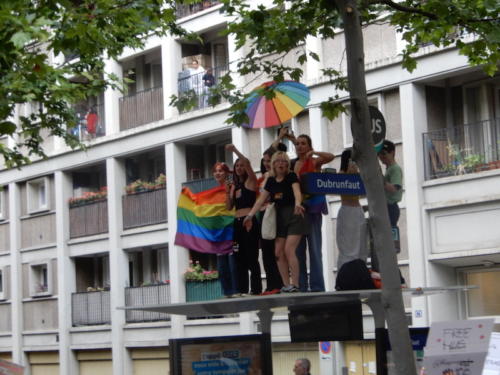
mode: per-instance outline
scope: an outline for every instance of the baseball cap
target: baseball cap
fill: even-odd
[[[392,152],[395,150],[395,146],[394,143],[388,140],[384,140],[382,146],[381,151],[380,149],[379,153],[383,151],[384,151],[388,153]]]

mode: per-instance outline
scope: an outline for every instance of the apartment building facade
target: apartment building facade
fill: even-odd
[[[193,59],[213,69],[216,82],[241,57],[231,36],[220,36],[227,22],[216,0],[183,8],[179,24],[201,35],[203,45],[170,37],[151,38],[143,50],[126,50],[118,61],[106,61],[107,71],[133,79],[126,95],[112,89],[78,106],[82,124],[73,130],[89,147],[85,150],[70,151],[60,140],[47,137],[44,144],[49,157],[20,169],[0,170],[0,300],[0,357],[23,364],[31,374],[138,374],[168,371],[168,338],[257,333],[260,327],[255,313],[197,319],[165,314],[125,311],[120,307],[186,301],[186,285],[183,275],[191,259],[199,259],[208,267],[213,267],[213,259],[197,258],[196,254],[175,245],[177,199],[184,184],[200,190],[210,185],[211,167],[217,160],[232,163],[232,155],[225,153],[224,144],[233,143],[248,156],[257,170],[262,153],[276,137],[276,129],[249,130],[226,125],[228,103],[208,106],[198,77],[185,74]],[[388,127],[386,138],[397,143],[396,159],[404,169],[404,195],[400,225],[402,250],[397,259],[409,287],[473,284],[481,288],[464,294],[454,294],[406,299],[407,313],[413,326],[427,326],[435,320],[500,316],[500,297],[494,286],[500,277],[500,235],[496,228],[500,215],[500,77],[486,77],[480,69],[469,67],[465,58],[455,50],[424,46],[419,51],[417,69],[411,74],[402,69],[399,57],[404,43],[392,27],[382,22],[364,29],[367,82],[370,103],[382,110]],[[315,149],[333,152],[336,156],[352,144],[348,113],[330,122],[321,115],[319,103],[333,94],[333,88],[321,74],[322,67],[336,67],[345,71],[344,42],[341,33],[334,40],[309,39],[303,48],[317,52],[322,62],[308,60],[302,67],[305,73],[303,80],[311,89],[311,103],[290,125],[296,134],[310,134]],[[317,344],[290,344],[286,310],[276,311],[272,324],[273,358],[275,374],[291,373],[294,358],[308,357],[326,373],[341,373],[342,366],[354,369],[353,374],[368,374],[368,363],[375,361],[372,341],[334,344],[334,360],[329,364],[321,363]],[[323,223],[323,264],[327,290],[334,290],[336,267],[335,220],[341,202],[337,196],[329,196],[329,216]],[[171,95],[178,95],[192,90],[201,98],[194,109],[181,113],[169,104]],[[256,87],[264,78],[237,77],[238,86]],[[365,338],[374,339],[370,311],[364,311]],[[27,106],[17,109],[19,116],[32,110]],[[295,66],[293,50],[285,59]],[[328,166],[339,169],[338,157]],[[339,93],[343,101],[348,101],[347,93]]]

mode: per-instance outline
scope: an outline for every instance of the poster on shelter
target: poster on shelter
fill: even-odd
[[[24,367],[11,362],[6,361],[0,359],[0,375],[23,375],[24,373]]]
[[[182,374],[191,375],[264,375],[262,371],[263,366],[262,364],[260,342],[249,341],[247,342],[236,342],[199,344],[187,345],[182,347]]]
[[[482,373],[484,363],[489,347],[490,337],[494,322],[494,319],[480,319],[476,320],[470,320],[437,322],[432,324],[430,330],[429,335],[425,349],[424,366],[426,375],[474,375]]]
[[[500,375],[500,333],[494,331],[491,335],[488,353],[486,357],[482,375]]]

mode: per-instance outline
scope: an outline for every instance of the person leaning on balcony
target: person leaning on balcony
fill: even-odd
[[[299,284],[301,292],[320,292],[325,291],[322,257],[322,215],[328,215],[326,199],[324,195],[306,195],[302,191],[304,199],[303,204],[306,209],[306,214],[310,226],[310,233],[303,237],[297,249],[297,257],[299,261],[300,271],[300,279]],[[300,135],[294,139],[292,134],[291,139],[295,146],[297,158],[292,161],[292,170],[296,173],[299,178],[306,173],[317,172],[321,171],[322,165],[329,163],[334,159],[334,155],[328,152],[321,152],[313,150],[311,138],[305,134]],[[309,278],[307,272],[306,251],[306,247],[309,251],[310,269]]]
[[[206,72],[205,73],[202,77],[204,87],[203,88],[203,103],[205,107],[208,106],[209,102],[210,92],[210,88],[214,86],[215,84],[215,77],[214,77],[212,68],[207,68]]]
[[[261,271],[258,259],[259,243],[259,230],[257,221],[255,217],[252,218],[253,222],[252,229],[248,231],[243,227],[243,222],[253,206],[256,200],[257,193],[257,178],[249,160],[232,144],[227,144],[225,147],[227,151],[235,153],[238,157],[234,165],[233,182],[230,186],[229,200],[226,205],[227,209],[235,208],[234,235],[234,241],[238,248],[238,252],[235,254],[238,272],[238,287],[240,294],[247,294],[249,291],[249,271],[250,273],[250,294],[259,296],[262,292]]]
[[[199,63],[197,59],[193,59],[191,64],[190,73],[191,88],[195,93],[198,99],[198,106],[200,107],[202,103],[201,100],[202,100],[203,88],[204,87],[202,77],[205,70]]]
[[[229,298],[236,296],[238,292],[237,277],[237,267],[234,253],[232,252],[228,254],[217,254],[217,267],[222,288],[224,295]],[[229,185],[225,179],[231,174],[229,167],[224,162],[216,162],[212,169],[213,176],[220,186],[224,186],[226,191],[226,206],[229,193]]]

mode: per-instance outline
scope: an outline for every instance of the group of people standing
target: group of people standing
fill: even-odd
[[[234,233],[234,248],[232,253],[218,256],[218,268],[224,294],[230,296],[245,294],[259,295],[283,292],[314,291],[325,291],[321,249],[321,215],[326,212],[326,201],[324,196],[307,196],[300,188],[300,178],[304,173],[320,171],[321,166],[333,160],[333,153],[314,151],[309,135],[301,135],[296,138],[286,128],[282,128],[276,142],[264,152],[261,162],[262,177],[258,179],[248,159],[232,144],[226,145],[226,150],[235,153],[238,157],[234,164],[234,170],[232,174],[225,163],[216,163],[213,169],[214,178],[226,189],[226,208],[235,210]],[[262,215],[267,205],[272,202],[276,207],[276,240],[266,240],[261,238]],[[286,136],[295,146],[297,158],[290,160],[281,141]],[[263,294],[259,261],[259,248],[261,248],[267,283],[266,289]],[[308,275],[306,256],[306,249],[309,249],[310,271]]]
[[[213,168],[213,176],[226,191],[226,209],[235,210],[233,233],[233,252],[217,256],[217,264],[224,295],[228,297],[250,294],[254,295],[296,292],[320,292],[325,290],[322,257],[322,215],[327,213],[327,203],[324,195],[309,195],[301,190],[300,179],[307,173],[321,171],[322,166],[335,159],[332,153],[314,151],[310,136],[303,134],[296,137],[286,128],[282,128],[277,139],[263,154],[261,161],[261,178],[257,177],[249,160],[232,144],[226,145],[226,150],[237,155],[232,173],[226,163],[216,163]],[[336,236],[339,253],[337,264],[338,270],[352,261],[366,261],[368,257],[366,218],[358,195],[341,195],[341,206],[337,217]],[[399,216],[398,204],[402,196],[402,170],[395,161],[395,145],[389,141],[385,141],[378,155],[381,162],[387,167],[384,182],[391,226],[396,227]],[[276,238],[272,240],[262,239],[261,234],[262,219],[266,206],[273,202],[276,210]],[[358,174],[359,170],[353,159],[352,150],[347,148],[341,155],[340,173]],[[297,158],[290,161],[285,145],[281,141],[287,137],[295,147]],[[262,249],[262,257],[266,278],[266,290],[262,291],[261,271],[259,261],[259,249]],[[307,249],[309,253],[309,273],[307,266]]]

